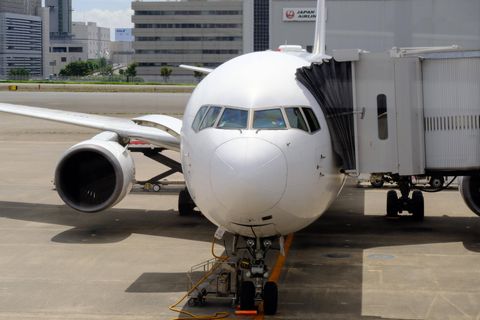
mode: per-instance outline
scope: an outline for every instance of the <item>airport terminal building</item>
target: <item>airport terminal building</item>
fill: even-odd
[[[284,44],[300,45],[310,51],[313,45],[316,11],[316,1],[278,0],[180,0],[182,1],[132,2],[133,9],[135,61],[139,64],[138,75],[146,79],[159,80],[160,69],[163,65],[173,67],[175,75],[191,75],[190,71],[184,71],[174,68],[180,64],[202,65],[208,67],[214,67],[240,54],[270,49],[274,50]],[[448,0],[427,0],[421,1],[405,0],[353,1],[331,0],[327,2],[327,52],[337,49],[361,48],[365,50],[381,52],[395,47],[432,46],[447,46],[455,44],[467,49],[480,48],[480,1],[460,0],[455,2]]]

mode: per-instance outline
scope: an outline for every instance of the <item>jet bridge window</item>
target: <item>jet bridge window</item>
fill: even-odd
[[[219,115],[222,109],[222,107],[210,107],[205,116],[206,117],[204,117],[199,129],[200,130],[214,126]]]
[[[217,127],[223,129],[246,129],[248,120],[248,111],[244,110],[229,108],[225,108],[223,113],[220,119]]]
[[[309,131],[307,125],[300,109],[301,108],[285,108],[285,111],[291,128],[294,128],[302,130],[307,132]]]
[[[388,119],[387,102],[387,98],[385,94],[381,94],[377,96],[377,101],[378,123],[378,132],[379,138],[380,140],[384,140],[388,139]]]
[[[283,116],[281,109],[271,109],[267,110],[263,110],[255,111],[254,115],[253,124],[253,129],[286,129],[286,123]]]

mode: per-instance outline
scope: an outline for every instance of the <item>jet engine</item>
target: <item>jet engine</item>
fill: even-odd
[[[135,167],[133,159],[129,151],[118,142],[118,135],[111,132],[104,132],[89,140],[79,143],[68,150],[62,157],[57,166],[55,174],[55,183],[58,194],[67,205],[76,210],[88,213],[98,212],[109,208],[121,201],[132,188],[135,174]]]
[[[460,192],[464,200],[467,205],[476,215],[480,216],[480,176],[467,176],[462,179],[459,185]]]

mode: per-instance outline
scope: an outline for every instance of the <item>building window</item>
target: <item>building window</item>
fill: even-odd
[[[61,57],[61,62],[67,62],[67,58],[65,57]]]
[[[254,0],[254,51],[264,51],[269,49],[269,0]]]
[[[81,47],[69,47],[69,52],[74,53],[79,53],[83,52],[83,48]]]
[[[53,47],[53,50],[51,50],[55,53],[65,53],[67,52],[67,48],[65,47]]]

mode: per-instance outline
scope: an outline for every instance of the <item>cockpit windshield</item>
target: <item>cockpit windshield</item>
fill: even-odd
[[[253,129],[285,129],[287,128],[285,120],[281,111],[281,109],[270,109],[268,110],[263,110],[255,111],[254,116],[253,125]]]
[[[294,129],[298,129],[308,133],[313,133],[321,129],[319,122],[312,108],[308,107],[282,107],[249,111],[248,109],[207,105],[200,108],[196,115],[191,127],[196,133],[207,128],[230,129],[267,129],[271,130]]]
[[[209,127],[213,127],[222,109],[221,107],[210,107],[203,120],[200,126],[199,130],[201,130]]]
[[[225,108],[217,127],[223,129],[246,129],[248,124],[248,111],[239,109],[229,108]]]

